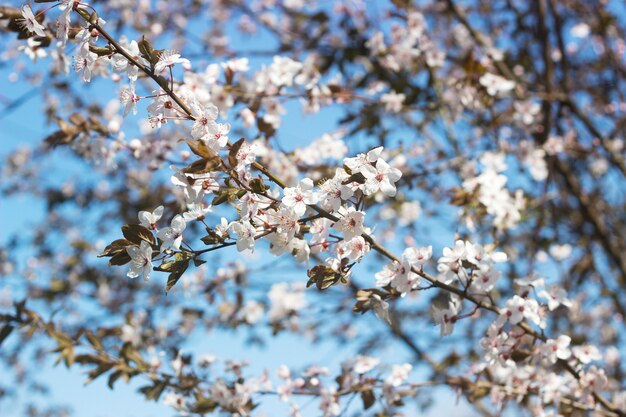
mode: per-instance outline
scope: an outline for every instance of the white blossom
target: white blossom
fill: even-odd
[[[131,278],[135,278],[142,275],[146,281],[150,279],[150,275],[152,270],[152,249],[150,244],[143,240],[139,246],[130,246],[126,248],[126,250],[131,259],[127,276]]]

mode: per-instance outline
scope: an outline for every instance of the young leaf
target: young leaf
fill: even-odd
[[[3,342],[9,335],[14,329],[14,326],[8,325],[7,323],[0,331],[0,346],[1,346]]]
[[[366,391],[361,391],[361,397],[363,404],[364,411],[372,407],[375,403],[376,399],[374,394],[372,390],[364,390]]]
[[[103,252],[98,255],[98,257],[108,257],[113,256],[121,252],[125,252],[126,247],[134,245],[134,243],[126,239],[117,239],[111,243],[105,248]]]
[[[140,244],[142,240],[151,244],[155,244],[154,236],[151,231],[144,227],[140,225],[124,225],[122,228],[122,232],[125,238],[130,241],[136,244]]]
[[[241,138],[231,146],[229,153],[228,158],[229,165],[233,168],[237,166],[237,154],[239,150],[244,142],[244,138]]]
[[[217,171],[221,164],[221,160],[216,154],[207,158],[200,159],[195,161],[186,167],[181,170],[184,173],[189,173],[198,174]]]
[[[166,286],[166,295],[171,289],[178,281],[182,276],[188,267],[190,260],[189,255],[177,253],[175,257],[177,260],[171,268],[171,272],[168,278]]]
[[[203,158],[211,158],[217,156],[211,149],[207,147],[206,143],[201,140],[186,139],[185,141],[188,145],[191,151],[195,154]]]

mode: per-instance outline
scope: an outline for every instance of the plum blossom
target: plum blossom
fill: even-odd
[[[23,17],[22,19],[19,19],[19,25],[24,29],[30,32],[33,32],[37,35],[41,37],[46,37],[45,27],[38,22],[35,17],[31,9],[30,5],[26,4],[21,7],[21,13]]]
[[[337,397],[335,387],[321,389],[321,399],[322,397],[319,408],[323,413],[323,417],[340,416],[341,410]]]
[[[204,139],[211,135],[218,133],[218,127],[216,121],[218,114],[218,108],[212,104],[200,109],[196,106],[194,114],[195,120],[191,132],[192,137],[195,139]]]
[[[411,267],[409,263],[405,258],[401,262],[393,261],[385,266],[383,270],[375,274],[376,282],[376,286],[383,287],[388,285],[397,290],[403,297],[407,293],[416,288],[419,283],[419,276],[415,273],[411,271]]]
[[[180,413],[188,413],[188,406],[185,398],[181,395],[174,392],[169,392],[163,396],[163,400],[162,401],[164,405],[170,406]]]
[[[479,80],[481,85],[486,88],[488,94],[492,96],[497,96],[503,93],[509,92],[515,88],[515,83],[500,76],[490,73],[484,73]]]
[[[347,158],[344,159],[344,165],[348,167],[351,171],[353,175],[354,174],[361,172],[364,167],[369,166],[373,163],[376,163],[379,159],[382,152],[384,148],[382,146],[373,149],[364,154],[363,153],[359,154],[355,157]]]
[[[255,161],[258,148],[255,144],[250,144],[247,142],[243,142],[236,155],[237,164],[237,170],[242,169],[246,166],[251,164]]]
[[[345,208],[343,205],[338,212],[341,216],[337,222],[333,224],[333,228],[343,233],[344,239],[349,240],[364,233],[363,221],[364,222],[365,213],[361,211],[357,211],[354,207]]]
[[[128,77],[132,82],[138,79],[139,68],[128,60],[124,55],[117,53],[112,56],[111,61],[112,69],[117,72],[126,72]],[[136,61],[143,65],[148,65],[148,62],[140,54],[138,43],[134,39],[129,43],[123,38],[120,43],[126,52]]]
[[[317,203],[318,199],[317,193],[313,192],[313,183],[311,179],[305,178],[299,182],[299,184],[295,187],[289,187],[284,189],[284,196],[282,199],[282,203],[286,206],[293,209],[298,216],[302,216],[306,212],[307,206]]]
[[[296,238],[292,238],[289,243],[288,248],[291,252],[297,262],[302,263],[308,263],[309,259],[310,252],[310,248],[306,240]]]
[[[568,308],[572,306],[571,302],[568,298],[566,290],[564,288],[557,286],[551,286],[548,290],[544,289],[538,292],[539,297],[547,300],[549,310],[552,311],[562,305]]]
[[[393,365],[391,371],[389,375],[385,380],[385,384],[390,385],[394,387],[398,387],[399,386],[406,381],[413,368],[411,364],[406,363],[399,365]]]
[[[178,250],[182,242],[183,236],[183,232],[186,227],[186,223],[184,217],[181,215],[176,215],[171,222],[171,226],[161,229],[157,234],[159,238],[163,241],[160,248],[160,251],[163,252],[169,249],[173,249]]]
[[[507,320],[514,325],[519,324],[522,320],[527,319],[536,324],[541,328],[545,328],[545,320],[542,316],[539,306],[536,300],[530,298],[526,299],[525,299],[517,295],[507,301],[505,307],[501,310],[501,315],[498,322],[502,324]]]
[[[475,266],[482,271],[488,271],[493,267],[495,263],[501,263],[507,261],[507,255],[503,252],[493,252],[487,251],[481,244],[473,244],[469,242],[465,242],[466,250],[464,259]]]
[[[381,102],[385,104],[385,110],[395,113],[399,113],[402,109],[403,103],[406,97],[404,94],[392,91],[381,96]]]
[[[255,227],[247,221],[242,221],[238,222],[233,222],[230,227],[237,236],[237,244],[236,242],[237,250],[240,252],[247,250],[253,251],[254,250],[256,231]]]
[[[250,70],[248,58],[243,57],[243,58],[232,59],[227,62],[221,63],[222,68],[234,72],[246,72]]]
[[[186,173],[179,171],[171,176],[171,181],[174,185],[185,188],[188,195],[194,194],[200,196],[207,194],[210,194],[219,190],[220,186],[216,179],[215,174],[210,172],[198,174],[190,173]]]
[[[409,264],[413,267],[419,267],[423,266],[425,262],[432,258],[432,246],[428,246],[426,247],[411,247],[406,249],[403,253],[403,258],[407,260]]]
[[[293,238],[295,234],[299,232],[300,228],[300,225],[298,221],[300,217],[293,209],[286,207],[282,208],[277,212],[269,214],[270,223],[276,223],[277,227],[277,232],[281,233],[285,233],[289,238]]]
[[[466,242],[457,239],[453,248],[444,247],[443,252],[443,256],[438,259],[438,264],[437,269],[439,272],[438,280],[447,284],[451,283],[456,279],[461,278],[462,282],[467,282],[467,271],[462,267],[462,262],[466,257]]]
[[[353,193],[351,189],[342,183],[350,176],[342,169],[338,168],[334,177],[322,183],[319,188],[318,195],[321,206],[326,210],[329,210],[333,212],[339,210],[342,200],[346,200],[352,197]]]
[[[378,318],[387,322],[387,323],[391,323],[391,320],[389,312],[389,303],[385,301],[377,294],[372,294],[369,300],[371,307],[375,314]]]
[[[297,62],[287,57],[275,56],[268,70],[269,80],[276,86],[291,86],[297,73],[301,70],[303,66],[302,63]]]
[[[344,257],[353,260],[357,260],[361,258],[370,251],[370,246],[365,240],[362,236],[356,236],[349,240],[345,241],[339,243],[337,249],[337,253],[340,257]]]
[[[460,304],[456,298],[454,298],[449,301],[447,308],[441,308],[435,305],[433,305],[431,309],[432,315],[434,322],[440,326],[440,335],[445,336],[451,334],[453,330],[455,324],[457,320],[457,316],[460,310]]]
[[[401,172],[396,168],[391,167],[382,159],[378,159],[376,166],[366,165],[361,169],[361,172],[366,179],[364,187],[364,191],[366,195],[370,195],[380,190],[389,197],[392,197],[396,195],[396,189],[395,184],[402,176]]]
[[[98,55],[90,51],[88,45],[84,45],[79,48],[77,53],[74,57],[74,68],[76,72],[82,73],[82,77],[84,82],[90,82],[91,80],[92,72],[97,59],[98,59]]]
[[[140,211],[138,215],[139,220],[141,225],[145,227],[150,230],[156,230],[157,228],[156,224],[163,214],[164,208],[163,206],[158,206],[153,212],[145,211]]]
[[[602,356],[599,351],[595,346],[591,345],[586,345],[582,346],[576,346],[572,348],[572,353],[574,357],[584,364],[587,364],[593,361],[597,361],[602,359]]]
[[[188,204],[188,210],[183,213],[183,217],[186,222],[195,221],[200,221],[205,219],[206,215],[212,211],[212,206],[200,202],[196,203]]]
[[[124,116],[126,116],[132,111],[135,116],[137,112],[136,104],[139,102],[140,98],[135,92],[133,86],[129,87],[125,87],[120,90],[120,96],[119,94],[120,101],[124,106]]]
[[[354,359],[350,365],[351,365],[352,370],[358,374],[364,374],[372,370],[380,364],[380,359],[373,357],[361,355],[357,355]]]
[[[498,271],[492,269],[480,270],[482,269],[477,269],[472,272],[472,289],[480,293],[487,293],[491,291],[495,286],[502,273]]]
[[[173,67],[176,64],[188,64],[190,63],[189,59],[181,58],[181,55],[172,51],[164,51],[160,56],[157,62],[154,67],[154,72],[158,74],[164,71],[165,69]]]
[[[571,354],[569,347],[571,340],[569,336],[565,335],[561,335],[556,339],[549,339],[542,345],[540,349],[542,356],[546,358],[552,364],[556,363],[557,359],[565,360],[569,358]]]
[[[18,49],[26,54],[33,62],[37,62],[40,58],[44,58],[48,56],[48,54],[42,46],[42,42],[37,40],[33,37],[29,37],[26,41],[26,45],[19,45]]]
[[[152,246],[147,242],[143,240],[139,246],[130,246],[126,248],[127,254],[131,257],[131,261],[129,265],[129,269],[127,276],[131,278],[135,278],[139,276],[143,276],[145,281],[149,281],[152,268]]]

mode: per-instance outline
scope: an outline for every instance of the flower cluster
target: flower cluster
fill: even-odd
[[[388,368],[374,353],[381,335],[361,334],[365,350],[342,363],[339,375],[313,365],[300,373],[283,366],[278,369],[279,384],[275,391],[267,373],[248,378],[243,362],[227,361],[225,376],[192,371],[192,358],[180,352],[177,343],[197,328],[249,328],[253,342],[265,338],[259,326],[267,325],[273,334],[287,330],[314,340],[328,333],[345,341],[379,326],[413,350],[433,372],[433,382],[443,381],[473,400],[487,390],[497,408],[511,401],[529,408],[534,416],[570,408],[621,416],[626,399],[619,387],[619,348],[604,348],[598,343],[617,344],[621,338],[613,325],[624,318],[605,306],[589,308],[583,276],[602,282],[598,297],[609,300],[615,311],[623,311],[619,289],[625,267],[619,242],[610,232],[620,222],[619,212],[603,213],[614,201],[593,205],[607,172],[624,172],[622,140],[605,138],[572,98],[562,98],[549,84],[538,88],[527,81],[562,77],[574,53],[594,29],[586,24],[571,26],[574,39],[566,51],[548,50],[560,71],[528,74],[527,56],[514,67],[519,51],[502,52],[470,26],[473,22],[452,2],[430,9],[396,4],[373,31],[364,2],[338,2],[333,9],[339,19],[302,1],[214,2],[206,9],[216,28],[199,41],[221,61],[207,65],[184,50],[155,48],[147,36],[116,39],[93,7],[76,0],[63,0],[35,13],[30,6],[0,9],[1,29],[18,33],[19,50],[32,60],[51,58],[53,79],[70,68],[68,50],[73,54],[73,68],[82,83],[105,77],[119,86],[118,100],[82,109],[83,100],[65,105],[76,112],[63,119],[66,108],[51,100],[45,109],[60,129],[46,138],[46,149],[67,144],[77,156],[98,163],[110,177],[91,190],[71,182],[51,191],[27,168],[38,163],[39,154],[19,151],[10,156],[1,171],[18,180],[1,190],[25,189],[47,198],[50,215],[34,242],[62,233],[70,243],[45,291],[32,285],[39,259],[26,261],[26,293],[55,300],[92,277],[99,309],[116,312],[136,298],[124,285],[158,298],[154,285],[109,280],[75,261],[97,249],[115,265],[128,265],[127,277],[150,279],[154,271],[167,273],[166,292],[175,288],[195,302],[175,310],[176,327],[168,323],[148,328],[171,302],[155,303],[154,311],[129,312],[118,328],[100,333],[124,345],[114,357],[88,328],[79,329],[77,339],[86,335],[92,353],[73,357],[80,344],[16,305],[16,315],[2,314],[2,342],[18,323],[51,334],[65,363],[83,362],[95,365],[89,376],[113,372],[109,381],[147,374],[153,385],[142,390],[150,400],[159,398],[182,414],[219,411],[246,416],[257,406],[256,398],[270,393],[289,404],[293,417],[301,415],[296,395],[316,396],[322,416],[341,415],[342,397],[359,395],[366,410],[378,401],[384,415],[391,415],[418,386],[408,383],[412,364],[396,364]],[[74,229],[67,231],[59,205],[72,201],[80,208],[109,200],[121,194],[118,217],[138,212],[138,223],[123,225],[121,239],[92,245]],[[210,253],[227,250],[253,264],[268,253],[306,266],[308,281],[276,282],[268,278],[252,283],[262,296],[248,295],[248,269],[239,262],[209,272]],[[344,108],[339,127],[304,145],[281,149],[279,132],[294,102],[309,116],[324,109]],[[479,347],[464,343],[439,364],[413,342],[402,321],[429,314],[443,336],[468,329],[467,334],[483,334]],[[157,43],[161,32],[186,26],[189,10],[177,11],[157,22],[151,2],[118,1],[109,7]],[[265,61],[236,56],[221,29],[234,15],[239,30],[253,34],[261,25],[280,39]],[[352,312],[374,312],[381,320],[364,330],[345,319],[328,320],[326,303],[316,303],[306,288],[317,287],[319,296],[342,297],[333,313],[355,303]],[[444,249],[434,265],[432,245],[417,246],[418,240],[438,245],[438,230],[421,217],[449,220],[457,241]],[[535,263],[550,259],[569,279],[559,282],[538,277]],[[584,244],[607,255],[608,266],[600,264],[589,251],[571,250],[576,235]],[[441,30],[434,16],[442,12],[462,23],[445,26],[445,38],[434,38]],[[174,353],[171,376],[162,372],[161,343]],[[122,125],[147,110],[133,138]],[[2,257],[0,275],[11,275],[17,263]],[[12,290],[2,290],[0,308],[17,298]],[[586,142],[572,126],[584,125],[594,137]],[[196,366],[208,370],[217,359],[206,355]],[[587,155],[578,168],[567,169],[575,155]],[[622,102],[605,105],[614,114],[626,109]],[[530,181],[511,177],[516,168],[529,175]],[[475,242],[494,241],[508,254]],[[177,6],[163,3],[154,6],[161,12]],[[256,270],[278,273],[271,263]],[[189,9],[204,9],[208,2],[198,1]],[[405,312],[418,290],[423,296]],[[171,170],[163,180],[159,173],[169,164]],[[330,33],[330,26],[345,29],[341,34]],[[71,88],[53,86],[72,97]],[[53,10],[60,12],[54,24],[49,17]],[[172,49],[186,44],[176,37]],[[51,261],[48,248],[38,254]],[[602,62],[620,61],[611,55]]]

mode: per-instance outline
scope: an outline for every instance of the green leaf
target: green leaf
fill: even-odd
[[[250,189],[256,193],[262,193],[268,190],[270,188],[263,181],[262,179],[258,178],[254,178],[249,182]]]
[[[100,365],[88,372],[88,377],[86,381],[85,380],[85,385],[86,385],[90,383],[103,374],[110,370],[113,366],[113,364],[109,363],[102,363]]]
[[[216,193],[216,195],[213,199],[211,203],[212,206],[216,206],[221,204],[229,200],[230,194],[226,191],[222,191],[224,192],[220,192]]]
[[[101,338],[95,335],[90,331],[86,331],[85,335],[90,344],[98,351],[104,351],[102,343]]]
[[[209,398],[198,398],[196,403],[191,406],[191,412],[199,414],[204,414],[211,413],[217,407],[217,403],[213,400]]]
[[[122,232],[125,238],[135,244],[139,245],[143,240],[151,244],[155,244],[154,236],[151,231],[144,227],[140,225],[124,225],[122,228]]]
[[[275,134],[276,130],[272,125],[268,123],[261,117],[257,117],[256,121],[257,123],[257,127],[260,132],[264,133],[265,137],[268,138],[272,137]]]
[[[139,389],[145,396],[147,400],[151,400],[158,401],[161,395],[167,386],[166,381],[154,381],[152,385],[145,386]]]
[[[90,52],[92,52],[96,54],[101,57],[103,56],[107,56],[112,55],[113,52],[113,48],[109,45],[108,45],[104,47],[99,47],[91,45],[89,47]]]
[[[222,163],[220,158],[216,154],[214,156],[197,160],[192,163],[181,170],[181,172],[185,173],[189,173],[198,174],[217,171],[220,167]]]
[[[0,331],[0,346],[1,346],[3,342],[9,335],[14,329],[14,326],[6,324]]]
[[[199,258],[193,258],[194,265],[197,267],[201,266],[201,265],[206,263],[206,261]]]
[[[173,268],[176,262],[176,261],[173,260],[167,261],[164,260],[159,266],[155,267],[155,270],[165,272],[172,272],[172,268]]]
[[[166,295],[171,289],[178,281],[182,276],[188,267],[191,258],[186,254],[178,253],[174,256],[177,260],[172,267],[172,271],[168,277],[166,288]]]
[[[69,143],[75,139],[78,135],[78,132],[67,132],[63,130],[58,130],[45,138],[44,141],[47,145],[53,148],[59,145],[64,145]]]
[[[361,399],[362,399],[364,411],[370,408],[375,404],[376,398],[372,390],[364,390],[366,391],[361,391]]]
[[[150,42],[146,40],[145,36],[142,36],[142,40],[138,44],[140,55],[150,63],[151,68],[154,68],[154,66],[158,60],[162,52],[154,50]]]
[[[354,182],[356,182],[360,184],[364,184],[366,180],[362,173],[358,172],[360,173],[351,174],[349,178],[348,178],[341,183],[345,185]]]
[[[109,261],[109,265],[113,266],[114,265],[120,266],[129,263],[131,260],[131,258],[125,250],[122,252],[120,252],[111,257]]]
[[[235,188],[232,188],[218,192],[212,201],[212,206],[216,206],[221,204],[227,201],[231,201],[236,197],[240,197],[246,193],[246,190]]]
[[[213,229],[207,226],[206,230],[208,234],[200,239],[201,241],[207,245],[211,245],[224,242],[224,238]]]
[[[233,168],[237,166],[237,154],[239,151],[241,147],[244,142],[244,138],[240,138],[239,140],[232,145],[229,152],[228,159],[229,165]]]
[[[205,142],[201,140],[186,139],[185,141],[188,145],[191,151],[195,154],[203,158],[211,158],[216,156],[216,153],[209,148],[207,146]]]
[[[115,382],[121,377],[126,375],[127,374],[123,371],[119,370],[114,372],[109,376],[107,383],[110,389],[113,389],[114,385]],[[128,376],[125,377],[128,378]]]
[[[319,290],[324,290],[340,281],[343,275],[342,273],[338,272],[327,266],[323,265],[318,265],[307,271],[307,275],[309,279],[306,285],[307,288],[315,284]]]
[[[134,243],[126,239],[117,239],[108,245],[101,254],[98,255],[98,257],[108,257],[113,256],[121,252],[126,252],[126,247],[135,245]]]

